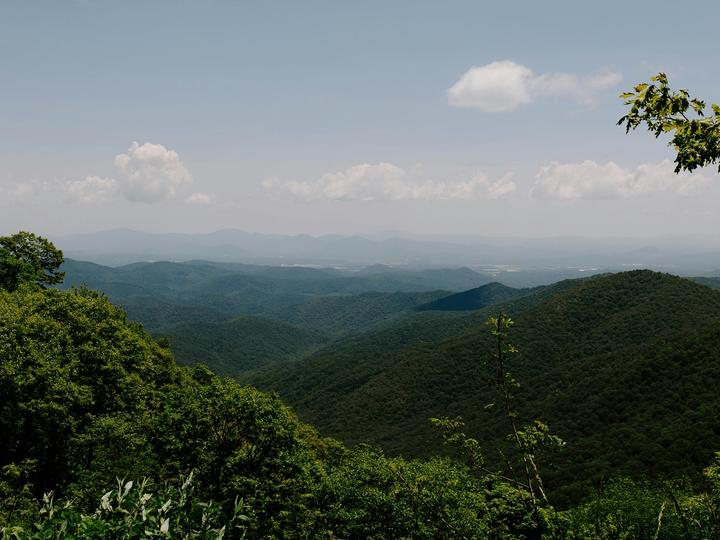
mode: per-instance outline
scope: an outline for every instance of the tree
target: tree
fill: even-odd
[[[32,233],[21,231],[13,235],[0,237],[0,287],[11,291],[16,289],[22,283],[34,283],[41,286],[58,284],[64,280],[64,272],[60,272],[59,268],[64,261],[62,251],[56,248],[53,243],[46,239]]]
[[[673,133],[669,145],[677,151],[675,172],[686,171],[690,172],[699,167],[718,163],[720,172],[720,105],[711,104],[712,116],[705,116],[706,105],[704,101],[691,97],[686,89],[681,89],[676,92],[670,88],[667,77],[664,73],[660,73],[651,78],[651,82],[638,84],[632,91],[620,94],[631,110],[618,121],[618,125],[625,125],[626,133],[643,125],[657,137],[664,133]]]
[[[511,358],[518,350],[514,345],[507,343],[508,333],[514,322],[502,312],[496,317],[490,317],[486,322],[495,341],[495,350],[491,355],[489,363],[494,373],[492,381],[500,397],[502,410],[509,422],[511,430],[508,439],[513,442],[520,459],[522,480],[517,478],[515,468],[505,454],[507,471],[503,474],[486,467],[481,446],[478,440],[467,436],[462,430],[464,425],[460,418],[430,418],[431,422],[440,430],[446,443],[453,445],[462,450],[475,470],[520,490],[528,496],[535,519],[534,533],[539,534],[548,525],[540,510],[542,505],[545,509],[553,511],[543,485],[538,462],[541,454],[562,448],[565,443],[558,437],[552,434],[547,425],[538,420],[522,428],[518,422],[518,413],[511,405],[515,397],[514,391],[520,386],[508,369]],[[491,402],[485,408],[493,408],[496,404]]]
[[[206,502],[200,498],[190,472],[180,486],[154,486],[147,478],[139,482],[117,480],[117,488],[104,493],[95,512],[88,512],[75,501],[68,501],[58,504],[52,492],[44,495],[41,509],[37,512],[33,526],[11,526],[0,528],[0,538],[6,539],[71,538],[83,538],[87,540],[114,538],[176,538],[206,540],[223,539],[226,535],[232,538],[244,538],[248,517],[241,513],[244,506],[243,500],[236,500],[233,512],[224,516],[220,505],[212,501]]]

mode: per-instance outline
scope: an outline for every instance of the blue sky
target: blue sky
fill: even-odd
[[[264,232],[362,233],[399,229],[415,233],[471,233],[483,235],[554,236],[568,233],[595,236],[639,236],[707,233],[718,228],[719,181],[714,170],[679,179],[667,173],[670,150],[644,132],[626,136],[615,124],[624,109],[616,94],[662,69],[674,83],[710,100],[720,101],[719,47],[715,36],[720,7],[716,2],[470,2],[188,2],[10,1],[0,5],[0,233],[26,228],[49,234],[127,227],[156,231],[205,231],[228,227]]]

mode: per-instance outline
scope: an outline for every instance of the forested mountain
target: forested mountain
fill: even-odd
[[[336,381],[355,386],[357,381],[347,383],[346,379],[353,381],[356,377],[362,380],[373,372],[375,361],[385,362],[397,351],[440,342],[482,327],[487,317],[502,309],[508,313],[515,314],[528,309],[569,288],[577,286],[578,280],[568,280],[540,289],[535,293],[519,297],[507,302],[469,313],[450,311],[420,311],[416,309],[399,313],[395,317],[384,320],[375,325],[338,339],[307,358],[302,364],[310,366],[316,361],[323,365],[321,369],[326,371],[324,376],[330,381]],[[313,378],[316,373],[306,379],[304,374],[313,372],[300,368],[294,374],[297,386],[307,382],[309,386],[304,386],[302,392],[312,392]],[[252,382],[260,384],[267,378],[269,384],[276,375],[270,370],[266,372],[253,374]],[[251,375],[244,373],[236,373],[241,379],[245,380]],[[361,358],[361,363],[355,360]]]
[[[0,534],[14,538],[108,538],[116,535],[196,538],[335,537],[418,535],[433,539],[450,525],[463,536],[483,535],[490,529],[524,535],[551,526],[550,521],[523,522],[532,510],[513,485],[483,483],[462,466],[443,460],[406,462],[369,448],[351,450],[330,439],[322,439],[273,396],[219,377],[202,366],[188,371],[175,365],[171,354],[151,339],[138,324],[129,323],[121,310],[91,291],[71,292],[22,288],[12,293],[0,290],[0,428],[6,444],[0,445]]]
[[[193,261],[184,263],[161,262],[155,263],[138,263],[116,268],[107,267],[85,262],[69,260],[63,266],[66,278],[63,288],[84,285],[107,294],[110,299],[128,309],[131,317],[145,324],[151,329],[183,321],[202,320],[206,317],[216,320],[238,315],[285,313],[286,309],[324,295],[351,295],[372,292],[394,292],[455,291],[469,289],[489,280],[484,276],[466,268],[437,270],[367,272],[342,272],[332,269],[321,269],[302,267],[279,267]],[[389,304],[396,303],[405,309],[411,307],[412,299],[402,300],[398,297]],[[438,296],[419,297],[419,303],[427,302]],[[358,300],[359,304],[368,303],[369,298]],[[184,309],[188,315],[180,315]]]
[[[652,272],[633,272],[566,281],[532,289],[516,289],[494,282],[458,292],[383,292],[388,290],[444,284],[450,289],[482,277],[466,269],[407,272],[378,265],[351,274],[333,269],[264,266],[196,261],[184,263],[137,263],[117,269],[69,260],[65,266],[69,284],[88,283],[127,307],[131,318],[141,321],[157,336],[167,337],[179,362],[193,365],[203,361],[217,372],[278,392],[306,419],[328,434],[350,443],[376,442],[392,453],[424,457],[444,451],[427,420],[430,416],[463,415],[470,429],[497,445],[502,420],[483,408],[491,395],[482,366],[483,352],[491,347],[482,324],[488,316],[504,310],[519,322],[512,338],[523,352],[514,371],[522,383],[522,414],[541,416],[571,443],[564,455],[562,473],[550,476],[559,500],[578,500],[598,479],[614,471],[660,474],[670,471],[693,471],[719,444],[714,431],[700,428],[702,421],[684,427],[690,401],[685,400],[674,410],[667,406],[671,397],[688,391],[703,369],[713,382],[715,335],[710,331],[719,314],[717,293],[690,281]],[[681,361],[662,352],[690,350],[699,362],[687,362],[687,372],[663,371],[651,367],[655,361],[670,367]],[[652,385],[637,374],[649,369],[660,376]],[[592,471],[577,482],[568,477],[572,470]],[[711,411],[718,403],[710,394],[702,406]],[[600,416],[622,405],[613,422]],[[591,373],[598,395],[585,386]],[[662,397],[661,402],[645,393],[648,388]],[[713,278],[696,278],[701,283],[714,285]],[[597,361],[605,367],[595,374]],[[693,334],[707,337],[693,341]]]
[[[0,237],[14,251],[0,247],[0,430],[10,443],[0,446],[0,531],[11,538],[61,537],[170,536],[207,538],[314,537],[616,538],[618,532],[633,531],[631,538],[713,538],[720,532],[720,463],[711,456],[720,445],[718,382],[720,377],[720,291],[671,275],[640,271],[562,282],[529,292],[496,285],[466,292],[464,308],[510,296],[510,300],[474,310],[417,310],[442,298],[459,299],[444,292],[321,295],[284,313],[303,325],[249,315],[202,321],[202,314],[164,328],[186,363],[208,362],[218,371],[280,391],[303,415],[355,447],[322,437],[273,396],[219,377],[204,366],[177,367],[165,341],[156,341],[101,294],[82,287],[68,292],[44,288],[59,282],[62,253],[27,232],[12,238]],[[162,291],[148,297],[157,299],[193,290],[193,282],[220,281],[238,269],[197,263],[145,265],[123,270],[143,276],[136,286]],[[492,350],[511,352],[483,323],[487,314],[511,313],[517,323],[510,336],[523,353],[505,360],[521,386],[512,392],[512,412],[495,404],[499,395],[489,382],[498,365],[486,363]],[[541,466],[549,501],[535,493],[541,478],[517,474],[530,455]],[[323,284],[326,277],[303,268],[296,282]],[[103,269],[90,268],[113,286],[128,285]],[[564,446],[554,433],[566,440],[564,452],[552,456],[543,449]],[[443,436],[459,450],[444,458]],[[406,457],[389,457],[369,442]],[[643,481],[673,478],[657,486]],[[519,432],[508,420],[521,422]]]
[[[566,282],[515,301],[465,315],[456,313],[441,316],[426,312],[374,332],[334,344],[286,370],[256,374],[247,379],[262,388],[277,390],[302,416],[325,432],[350,443],[372,440],[390,451],[412,456],[434,454],[442,449],[427,419],[436,416],[462,416],[479,439],[502,447],[501,416],[484,406],[494,400],[484,361],[492,345],[481,322],[498,309],[511,313],[517,324],[511,337],[522,353],[511,369],[522,385],[518,399],[523,415],[543,417],[569,443],[560,473],[550,478],[561,500],[573,500],[585,493],[589,486],[615,471],[632,474],[695,470],[720,444],[720,430],[708,419],[720,415],[720,401],[715,390],[720,380],[720,293],[688,280],[645,270]],[[573,477],[582,470],[582,479]]]
[[[263,317],[251,316],[240,316],[220,322],[205,322],[201,321],[185,322],[159,328],[154,335],[167,338],[178,362],[185,365],[205,364],[221,375],[235,375],[241,372],[300,359],[317,349],[321,344],[328,341],[328,337],[319,332]]]
[[[364,271],[352,272],[304,267],[281,267],[200,261],[140,263],[114,268],[69,259],[63,266],[67,278],[61,288],[84,286],[105,293],[113,301],[124,307],[132,319],[140,322],[155,335],[169,338],[172,349],[182,363],[205,362],[219,373],[236,375],[245,371],[297,359],[331,340],[345,335],[359,332],[413,310],[419,305],[447,295],[448,291],[484,281],[484,277],[468,269],[402,271],[389,268],[372,267]]]
[[[474,289],[453,294],[418,306],[418,311],[468,311],[480,309],[490,305],[499,303],[537,292],[542,288],[524,289],[517,289],[506,286],[500,283],[493,282]]]
[[[397,293],[368,292],[355,295],[326,295],[312,298],[302,303],[285,308],[272,311],[268,314],[278,320],[286,321],[296,325],[315,329],[331,336],[337,336],[364,331],[373,325],[380,323],[409,312],[430,301],[445,297],[447,291],[432,291],[416,293],[396,292]]]

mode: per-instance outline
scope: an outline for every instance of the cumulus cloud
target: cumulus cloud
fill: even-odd
[[[488,198],[493,199],[497,199],[508,195],[517,189],[517,185],[512,179],[514,173],[509,173],[494,182],[486,182]]]
[[[624,168],[611,161],[604,164],[589,160],[579,163],[566,164],[554,162],[540,168],[534,185],[531,190],[531,196],[541,198],[572,199],[622,199],[646,196],[658,193],[668,193],[684,196],[692,196],[710,181],[709,177],[701,173],[674,173],[674,165],[669,159],[656,163],[642,164],[633,169]]]
[[[62,189],[69,200],[85,203],[103,202],[113,198],[116,194],[118,188],[116,179],[110,178],[103,178],[96,176],[88,176],[83,180],[70,181],[62,183]]]
[[[146,143],[142,145],[134,141],[126,153],[115,156],[115,164],[119,173],[116,178],[88,175],[84,179],[72,180],[61,179],[47,180],[34,180],[23,182],[0,182],[0,206],[24,202],[55,202],[59,200],[81,203],[97,203],[115,200],[120,198],[135,202],[152,203],[176,197],[179,191],[192,182],[192,176],[180,160],[177,153],[160,144]],[[197,192],[186,198],[186,202],[196,204],[208,204],[212,202],[212,196]]]
[[[206,193],[199,192],[195,192],[188,196],[185,200],[186,204],[207,205],[211,204],[213,200],[212,196]]]
[[[434,200],[469,199],[479,197],[498,198],[515,191],[516,187],[509,174],[493,182],[482,174],[459,180],[438,180],[418,178],[408,173],[405,169],[389,163],[377,164],[358,164],[342,171],[326,173],[317,179],[303,181],[295,180],[283,182],[276,178],[267,179],[261,184],[267,189],[284,191],[305,200],[366,201]]]
[[[121,173],[118,180],[120,193],[129,201],[152,203],[175,197],[178,190],[192,182],[192,176],[180,160],[177,153],[160,144],[145,143],[141,145],[134,141],[128,151],[115,157],[115,164]]]
[[[564,97],[572,99],[584,106],[591,107],[597,103],[597,93],[618,84],[622,79],[622,74],[614,72],[602,72],[584,76],[565,73],[547,73],[535,75],[531,69],[511,61],[498,61],[482,66],[472,68],[462,75],[458,81],[447,90],[448,102],[451,106],[477,109],[483,112],[508,112],[543,97]]]
[[[529,68],[509,61],[499,61],[480,67],[473,67],[461,76],[459,80],[448,89],[448,101],[451,106],[473,108],[486,112],[504,112],[512,110],[531,101],[530,89],[533,73]]]

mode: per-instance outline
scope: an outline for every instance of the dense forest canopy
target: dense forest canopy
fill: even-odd
[[[439,421],[432,446],[444,440],[455,448],[454,456],[405,459],[364,444],[347,447],[303,423],[275,396],[218,376],[202,365],[191,368],[178,367],[165,342],[158,342],[103,295],[85,288],[62,291],[47,288],[34,275],[0,292],[0,429],[10,443],[0,447],[0,517],[4,537],[27,538],[68,535],[91,538],[146,535],[192,538],[248,537],[596,538],[710,538],[719,533],[720,465],[713,465],[713,456],[694,438],[685,442],[702,446],[691,466],[679,460],[660,478],[647,468],[648,478],[605,480],[598,486],[591,467],[574,468],[551,454],[540,460],[539,443],[548,440],[543,421],[509,430],[507,418],[537,418],[540,413],[561,420],[569,411],[541,401],[558,394],[550,387],[575,377],[556,369],[599,370],[592,375],[612,387],[616,364],[629,374],[621,383],[637,391],[657,364],[675,366],[666,374],[678,381],[690,372],[698,417],[685,419],[702,435],[702,419],[714,417],[709,380],[716,380],[712,345],[715,339],[714,312],[720,314],[720,300],[712,290],[683,279],[644,271],[560,284],[473,312],[413,312],[337,347],[340,352],[385,335],[388,352],[407,346],[407,363],[392,361],[392,385],[401,403],[389,403],[376,395],[384,414],[420,406],[424,400],[408,395],[408,376],[431,382],[444,358],[482,401],[497,402],[497,385],[487,385],[482,351],[493,351],[493,337],[482,324],[487,314],[503,309],[516,313],[517,325],[502,332],[502,339],[519,343],[521,357],[501,356],[521,385],[500,395],[512,396],[512,415],[478,424],[474,401],[444,412],[467,415],[464,424],[451,416]],[[607,444],[622,433],[607,432],[583,409],[571,421],[586,423],[581,431],[563,430],[571,456],[576,433],[594,433],[598,443],[581,447],[600,461],[606,457]],[[510,460],[534,464],[549,479],[546,503],[534,480],[526,482],[491,457],[498,446]],[[534,352],[549,332],[574,338],[551,345],[545,367],[523,361],[523,348]],[[570,478],[586,480],[584,495],[559,512],[552,505]],[[596,346],[601,335],[607,345],[590,360],[569,368],[559,361]],[[651,384],[637,402],[655,403],[650,394],[674,390],[663,386],[661,373],[656,387]],[[347,410],[349,422],[370,436],[373,426]],[[578,404],[589,390],[579,384],[569,396]],[[633,336],[650,332],[657,340],[633,345]],[[637,419],[647,424],[665,417],[656,410]],[[438,350],[421,336],[434,328]],[[510,431],[518,434],[509,446],[500,440]],[[669,307],[685,301],[686,310],[675,314]],[[664,310],[665,322],[652,317],[653,310]],[[451,328],[459,323],[462,335],[453,339]],[[405,337],[398,338],[395,325],[405,325]],[[673,398],[690,402],[694,396],[681,393]],[[668,441],[688,434],[669,431]],[[614,388],[607,397],[622,404]],[[513,353],[515,347],[502,345],[498,350]],[[431,387],[419,390],[434,399]],[[669,448],[677,456],[687,448]],[[602,415],[612,410],[599,404]],[[338,376],[330,369],[323,378]],[[312,378],[312,363],[304,366]],[[704,314],[696,321],[693,309]],[[489,429],[501,438],[493,441]]]
[[[73,534],[112,527],[117,516],[105,507],[95,514],[90,512],[100,495],[115,486],[115,478],[149,479],[148,492],[178,493],[191,473],[196,491],[205,499],[217,501],[217,519],[230,521],[239,511],[243,517],[234,533],[246,532],[254,536],[356,536],[361,533],[379,537],[413,535],[436,537],[448,526],[471,537],[489,529],[491,520],[499,520],[504,530],[531,530],[542,525],[521,518],[528,510],[526,502],[512,488],[480,480],[462,466],[443,459],[412,462],[386,457],[378,450],[363,446],[351,451],[335,441],[321,438],[274,397],[220,378],[202,366],[189,370],[175,366],[171,354],[101,295],[83,288],[67,292],[40,288],[29,282],[14,291],[0,291],[0,370],[1,430],[11,442],[0,450],[1,521],[19,528],[3,529],[6,535],[40,519],[41,530],[58,531],[60,527],[77,527]],[[69,509],[57,515],[37,514],[39,497],[52,489],[56,498],[75,501],[76,515]],[[166,528],[200,527],[177,510]],[[122,484],[118,496],[133,498],[145,496]]]
[[[720,414],[720,404],[715,389],[720,376],[719,342],[720,293],[691,281],[648,271],[636,271],[559,284],[529,296],[469,313],[423,312],[381,329],[334,343],[296,364],[240,376],[261,388],[276,390],[306,420],[349,444],[371,441],[404,456],[429,456],[443,451],[427,418],[440,415],[463,416],[471,431],[493,446],[503,444],[502,415],[483,406],[491,400],[492,388],[486,383],[490,373],[481,365],[493,346],[481,323],[499,310],[512,314],[516,322],[512,337],[521,351],[513,371],[522,383],[518,396],[520,412],[544,418],[569,444],[558,460],[563,465],[547,475],[557,502],[575,503],[605,478],[619,473],[638,476],[698,472],[720,444],[718,427],[711,419]]]
[[[41,285],[59,284],[63,281],[64,275],[59,269],[63,262],[63,253],[46,239],[25,231],[21,231],[13,235],[0,237],[0,287],[10,290],[14,290],[22,283],[31,282]]]

